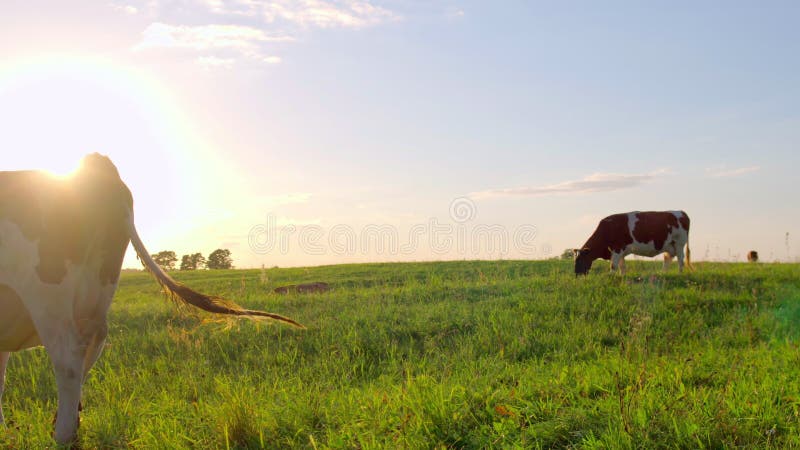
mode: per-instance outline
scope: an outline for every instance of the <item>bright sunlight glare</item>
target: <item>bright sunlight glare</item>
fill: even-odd
[[[185,213],[186,201],[197,189],[192,174],[201,173],[204,163],[199,156],[202,150],[167,89],[142,72],[104,60],[74,56],[57,56],[30,60],[0,67],[0,123],[4,123],[4,132],[0,137],[0,146],[3,150],[2,170],[44,170],[56,175],[65,176],[76,170],[82,157],[93,152],[108,155],[119,169],[121,177],[134,193],[141,230],[155,242],[174,232],[173,218]]]
[[[67,173],[75,168],[80,158],[87,153],[95,151],[108,154],[116,160],[125,159],[139,166],[143,164],[143,157],[149,153],[160,156],[175,155],[180,151],[180,130],[170,116],[170,111],[157,86],[136,73],[103,61],[74,57],[55,57],[19,63],[12,67],[0,67],[0,118],[6,126],[6,133],[1,137],[4,147],[9,150],[3,165],[45,169],[57,173]]]

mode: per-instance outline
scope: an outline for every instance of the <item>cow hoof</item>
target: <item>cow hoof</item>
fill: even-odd
[[[82,448],[82,447],[78,439],[77,433],[66,439],[59,439],[54,433],[53,437],[57,444],[58,444],[58,448],[73,449],[77,450]]]

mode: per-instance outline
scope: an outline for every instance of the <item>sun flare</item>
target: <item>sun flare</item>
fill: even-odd
[[[61,55],[0,63],[0,122],[4,126],[0,141],[3,156],[0,170],[19,170],[38,169],[62,177],[74,172],[85,155],[95,152],[108,155],[116,165],[122,178],[142,205],[137,210],[141,215],[142,229],[149,234],[169,235],[176,231],[163,219],[175,215],[186,216],[189,200],[196,199],[202,177],[197,175],[214,166],[203,156],[208,154],[196,130],[181,112],[178,100],[167,87],[145,71],[104,59]],[[155,231],[149,231],[149,222],[160,219],[160,223]]]
[[[40,168],[59,174],[66,174],[73,170],[82,156],[93,151],[109,154],[114,160],[141,165],[142,158],[147,152],[172,154],[178,158],[185,147],[186,129],[166,90],[147,76],[122,65],[100,59],[75,56],[56,56],[8,63],[0,68],[0,118],[7,127],[1,143],[7,149],[3,164],[6,168]],[[146,142],[149,148],[142,147]]]

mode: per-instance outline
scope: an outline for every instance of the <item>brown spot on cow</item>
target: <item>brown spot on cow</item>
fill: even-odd
[[[628,226],[628,214],[615,214],[605,218],[601,221],[593,234],[585,244],[583,248],[588,248],[593,256],[606,259],[610,257],[611,252],[619,252],[632,242]]]
[[[682,228],[688,231],[690,227],[690,220],[687,214],[683,211],[681,211],[681,214],[679,218],[680,226],[681,224]]]
[[[673,228],[678,228],[678,219],[672,212],[639,212],[636,216],[637,219],[633,231],[633,237],[639,242],[654,242],[655,249],[664,249],[664,244],[669,232]],[[665,225],[667,232],[665,234]]]
[[[14,351],[40,345],[39,337],[33,324],[29,313],[17,292],[11,287],[5,284],[0,284],[0,302],[3,306],[2,314],[0,314],[0,348],[9,349],[8,351]]]

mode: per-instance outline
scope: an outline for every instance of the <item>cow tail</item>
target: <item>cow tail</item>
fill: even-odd
[[[187,304],[212,313],[258,319],[266,318],[291,325],[298,328],[305,328],[303,325],[289,318],[273,313],[245,309],[231,301],[220,297],[199,293],[170,277],[152,258],[144,246],[135,228],[132,211],[130,211],[128,225],[130,239],[138,257],[147,271],[154,277],[169,298],[180,303]]]
[[[689,245],[688,235],[687,234],[686,251],[686,265],[689,269],[693,271],[695,270],[691,263],[691,253]]]

